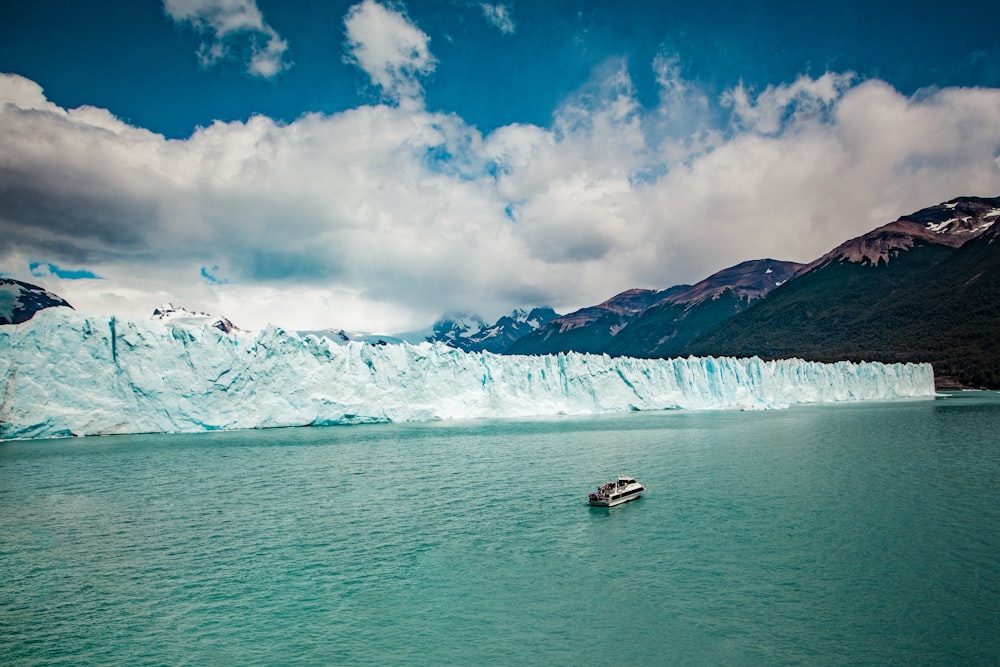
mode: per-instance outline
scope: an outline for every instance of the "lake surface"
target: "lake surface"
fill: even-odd
[[[0,443],[0,655],[6,665],[272,665],[579,665],[616,660],[636,664],[772,665],[997,664],[1000,660],[1000,394],[971,392],[924,400],[797,407],[772,412],[683,412],[519,421],[466,421]],[[586,494],[619,473],[634,474],[649,490],[640,500],[611,510],[588,507]]]

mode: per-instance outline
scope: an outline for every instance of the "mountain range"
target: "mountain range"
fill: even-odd
[[[588,307],[558,318],[519,339],[506,351],[511,354],[549,354],[572,351],[609,354],[615,356],[662,357],[677,356],[687,343],[716,325],[732,317],[788,280],[803,265],[792,262],[764,259],[750,260],[718,272],[693,285],[679,285],[663,290],[627,290],[596,306]]]
[[[600,304],[558,318],[510,346],[507,353],[540,354],[572,350],[632,357],[715,356],[757,356],[768,359],[796,357],[814,361],[930,362],[934,367],[939,388],[1000,387],[1000,224],[1000,198],[961,197],[905,216],[844,243],[807,265],[768,259],[747,261],[719,272],[693,286],[676,286],[663,291],[628,290]]]
[[[299,331],[298,334],[311,334],[326,337],[341,345],[352,341],[365,342],[373,344],[397,344],[405,342],[413,344],[424,342],[441,343],[469,352],[483,352],[503,353],[518,339],[544,325],[559,315],[548,307],[529,310],[515,309],[511,314],[502,316],[494,324],[487,324],[479,315],[457,312],[447,313],[438,319],[431,327],[415,331],[387,334],[376,334],[364,332],[350,332],[340,329]]]
[[[509,315],[503,316],[491,325],[485,325],[476,330],[442,341],[460,349],[477,352],[482,351],[501,353],[507,352],[517,341],[546,325],[559,315],[552,309],[546,307],[529,310],[516,309]]]
[[[817,361],[847,360],[926,361],[933,364],[939,387],[1000,387],[1000,224],[1000,198],[961,197],[906,216],[846,242],[800,270],[795,277],[750,308],[724,322],[686,346],[682,353],[697,355],[756,355],[766,359],[792,356]]]
[[[691,356],[758,356],[764,359],[796,357],[813,361],[930,362],[934,367],[939,388],[1000,387],[1000,224],[1000,198],[960,197],[903,217],[843,243],[807,265],[771,259],[749,260],[718,272],[693,285],[678,285],[664,289],[631,289],[567,315],[559,315],[550,308],[518,309],[489,325],[476,315],[450,313],[425,330],[389,335],[350,333],[337,329],[303,332],[325,336],[341,344],[354,339],[373,343],[440,342],[466,351],[529,355],[572,351],[644,358]],[[40,309],[69,303],[37,286],[5,278],[0,279],[0,325],[24,322]],[[153,311],[156,318],[183,321],[192,319],[228,331],[236,327],[227,320],[168,306]]]

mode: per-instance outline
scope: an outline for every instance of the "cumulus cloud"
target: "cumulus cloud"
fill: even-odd
[[[1000,172],[989,162],[1000,148],[1000,89],[943,89],[925,97],[908,98],[879,80],[848,86],[842,83],[848,76],[826,75],[817,80],[800,79],[785,92],[770,88],[756,97],[748,96],[735,121],[737,126],[726,140],[698,158],[676,166],[644,193],[650,197],[647,209],[662,208],[670,218],[701,220],[701,224],[662,226],[682,233],[682,238],[660,236],[664,257],[670,247],[690,246],[695,252],[677,260],[684,263],[708,250],[724,267],[743,257],[769,256],[806,262],[843,241],[910,212],[962,194],[993,195],[1000,193]],[[745,127],[747,117],[756,120]]]
[[[755,96],[746,89],[742,82],[735,88],[725,93],[722,100],[723,104],[733,108],[735,122],[745,129],[762,134],[774,134],[792,124],[797,125],[810,118],[817,119],[830,110],[833,103],[840,99],[843,93],[850,85],[854,75],[850,73],[841,74],[828,72],[816,80],[804,75],[791,84],[771,85]]]
[[[32,263],[85,268],[104,280],[64,280],[51,272],[45,285],[80,308],[146,315],[163,300],[228,316],[241,326],[258,327],[269,321],[293,328],[342,327],[391,331],[423,326],[448,309],[476,311],[490,319],[515,306],[550,305],[564,311],[596,303],[628,287],[662,287],[692,281],[748,258],[771,257],[805,262],[897,216],[963,194],[1000,195],[1000,90],[947,88],[907,97],[883,82],[832,73],[754,92],[740,86],[714,101],[682,77],[677,63],[666,57],[654,64],[662,89],[657,108],[642,107],[622,62],[612,62],[557,112],[551,127],[515,123],[484,135],[458,116],[405,104],[366,105],[331,115],[309,114],[285,125],[259,115],[242,122],[217,122],[182,140],[168,140],[95,108],[63,109],[49,102],[36,83],[14,75],[0,75],[0,270],[15,277]],[[425,36],[397,13],[368,0],[348,14],[349,45],[359,65],[399,100],[414,94],[417,74],[434,67]],[[729,114],[721,124],[695,124],[708,106]],[[700,145],[693,147],[689,131],[669,132],[670,124],[700,127]]]
[[[423,89],[419,78],[434,72],[436,61],[429,51],[429,36],[412,23],[405,15],[374,0],[366,0],[350,8],[345,19],[347,42],[347,61],[356,65],[363,70],[388,101],[410,106],[422,106]]]
[[[223,60],[240,60],[245,62],[248,73],[265,78],[271,78],[290,66],[287,56],[288,44],[265,20],[254,0],[163,0],[164,10],[175,22],[190,24],[206,38],[198,50],[199,59],[203,66],[209,67]]]
[[[690,145],[705,141],[713,130],[712,106],[708,95],[696,85],[684,78],[680,56],[674,53],[659,52],[654,59],[652,67],[659,90],[659,104],[654,113],[648,114],[647,125],[651,128],[646,132],[654,137],[669,137]]]
[[[517,30],[509,9],[504,4],[499,4],[481,3],[480,6],[487,21],[503,33],[506,34],[512,34]]]

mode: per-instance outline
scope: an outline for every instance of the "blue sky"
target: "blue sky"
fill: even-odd
[[[457,114],[484,132],[512,123],[548,125],[561,102],[587,84],[594,70],[611,58],[625,58],[640,101],[655,106],[657,93],[651,62],[662,50],[679,56],[685,76],[704,85],[716,96],[741,82],[756,88],[792,81],[802,73],[817,77],[828,71],[852,71],[865,78],[880,77],[905,95],[930,86],[1000,86],[1000,12],[995,3],[885,2],[823,3],[809,7],[800,2],[662,2],[625,4],[602,1],[507,3],[510,25],[506,33],[488,19],[480,2],[441,1],[402,3],[410,19],[427,34],[438,65],[425,84],[428,109]],[[43,86],[50,100],[67,109],[85,104],[107,108],[120,118],[172,138],[186,137],[198,126],[260,114],[289,122],[308,112],[334,113],[379,100],[363,73],[344,59],[344,17],[353,3],[329,1],[257,2],[265,21],[287,42],[286,69],[271,77],[247,75],[246,62],[236,57],[201,67],[196,53],[205,36],[187,22],[177,24],[157,1],[39,2],[7,3],[0,32],[0,63],[4,71],[22,74]]]
[[[595,303],[629,287],[659,288],[696,280],[741,260],[764,256],[808,262],[840,242],[912,210],[963,194],[1000,195],[1000,9],[988,2],[713,3],[503,2],[269,2],[265,0],[179,0],[87,3],[39,0],[0,7],[0,155],[0,273],[44,283],[83,309],[144,317],[164,299],[227,315],[239,324],[398,330],[423,326],[446,310],[476,311],[489,319],[518,306],[551,305],[564,312]]]

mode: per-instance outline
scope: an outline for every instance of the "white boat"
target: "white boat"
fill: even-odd
[[[589,495],[590,506],[607,507],[613,507],[639,498],[645,487],[634,478],[620,475],[617,480],[608,483],[598,488],[597,492]]]

